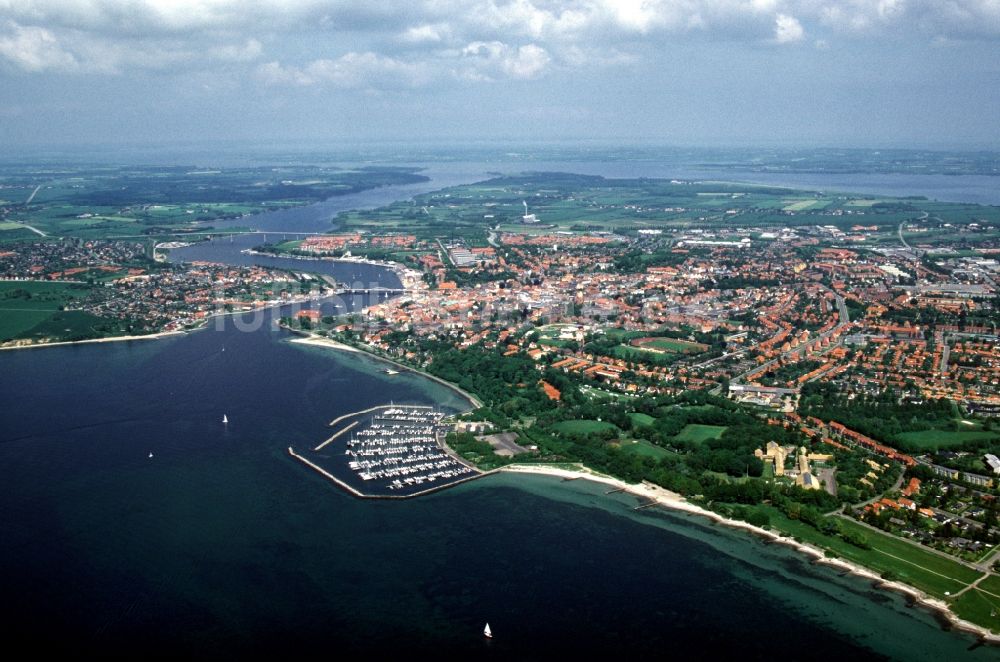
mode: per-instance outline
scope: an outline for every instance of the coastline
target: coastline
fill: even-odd
[[[1000,646],[1000,634],[961,618],[951,610],[949,604],[905,583],[883,579],[878,573],[859,564],[840,558],[828,557],[823,549],[775,531],[752,525],[744,521],[731,519],[686,500],[680,495],[648,482],[630,484],[616,478],[589,469],[580,464],[575,470],[540,464],[515,464],[504,465],[482,475],[488,475],[499,472],[536,474],[567,479],[584,479],[604,484],[637,497],[647,499],[659,506],[667,509],[704,517],[715,523],[752,534],[772,542],[787,546],[810,558],[812,563],[822,564],[871,581],[875,587],[899,593],[944,618],[954,629],[972,634],[988,645]],[[365,354],[373,358],[425,376],[449,387],[477,406],[482,406],[479,400],[453,384],[435,376],[366,350],[309,332],[287,329],[299,336],[290,342]]]
[[[425,377],[445,386],[458,394],[470,403],[470,410],[482,407],[483,403],[475,396],[462,389],[456,385],[441,378],[421,370],[380,355],[366,349],[345,344],[335,340],[317,335],[313,333],[282,326],[288,331],[301,337],[289,341],[295,343],[363,354],[377,360],[393,365],[402,369]]]
[[[71,341],[64,341],[33,343],[21,345],[5,346],[0,347],[0,351],[41,348],[50,347],[80,345],[84,344],[117,342],[141,340],[155,340],[170,336],[183,335],[188,331],[180,330],[173,331],[165,331],[144,335],[115,336]]]
[[[647,499],[664,508],[701,516],[721,525],[741,530],[792,548],[808,557],[812,557],[812,562],[826,565],[872,581],[876,587],[900,593],[941,616],[955,629],[975,635],[984,643],[1000,646],[1000,635],[980,626],[962,619],[953,612],[947,603],[905,583],[885,580],[875,572],[863,566],[841,558],[828,557],[822,549],[793,539],[777,532],[752,525],[746,522],[727,518],[717,513],[687,501],[680,495],[650,483],[630,484],[610,476],[593,471],[582,466],[577,471],[548,465],[512,464],[494,470],[498,472],[524,473],[571,479],[583,479],[608,485],[631,495]]]
[[[259,251],[253,248],[248,248],[240,252],[249,255],[256,255],[274,258],[290,259],[310,261],[328,261],[333,262],[356,263],[382,267],[392,270],[398,277],[401,270],[406,268],[401,263],[390,261],[382,261],[361,257],[306,256],[286,253],[275,253],[263,251]]]
[[[194,326],[188,329],[178,329],[141,335],[113,336],[72,341],[43,342],[8,346],[0,346],[0,351],[28,349],[62,346],[69,346],[86,344],[158,339],[171,336],[182,335],[204,329],[212,319],[229,316],[253,313],[287,305],[291,305],[316,302],[335,296],[335,294],[324,294],[319,296],[310,296],[282,301],[273,301],[261,306],[245,310],[224,311],[211,313],[201,320]]]

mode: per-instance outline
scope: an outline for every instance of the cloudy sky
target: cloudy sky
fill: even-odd
[[[1000,0],[379,0],[0,0],[0,144],[131,143],[186,141],[310,141],[319,144],[378,141],[579,140],[650,142],[687,145],[786,144],[876,146],[1000,147]]]

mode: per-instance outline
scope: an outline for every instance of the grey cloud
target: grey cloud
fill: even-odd
[[[172,71],[234,66],[242,63],[267,81],[361,87],[358,71],[373,75],[367,86],[412,87],[450,77],[469,81],[537,77],[553,67],[626,66],[665,38],[685,40],[719,39],[794,47],[808,38],[827,45],[839,38],[862,39],[883,35],[912,33],[932,39],[1000,38],[1000,2],[989,0],[419,0],[404,3],[345,0],[0,0],[0,61],[25,71],[121,74],[133,69]],[[471,44],[502,44],[502,48],[481,48],[468,51]],[[275,65],[258,66],[261,59]]]

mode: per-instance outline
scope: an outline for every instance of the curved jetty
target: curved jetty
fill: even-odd
[[[339,431],[333,434],[333,435],[313,449],[315,451],[319,451],[329,444],[337,438],[352,429],[358,425],[358,420],[349,424]]]

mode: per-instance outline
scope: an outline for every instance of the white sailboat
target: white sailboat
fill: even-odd
[[[148,458],[153,458],[153,454],[151,451],[148,456]]]
[[[493,637],[489,623],[487,622],[485,626],[483,634],[488,639],[492,639]]]
[[[227,416],[224,414],[222,421],[224,424],[228,424],[229,421],[228,420]]]

